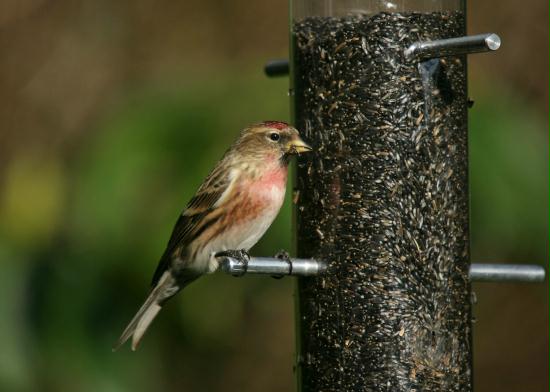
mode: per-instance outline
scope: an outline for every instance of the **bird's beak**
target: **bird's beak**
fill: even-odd
[[[288,143],[287,147],[287,151],[289,151],[289,153],[297,153],[299,154],[304,152],[308,152],[312,150],[312,148],[307,144],[299,137],[297,137]]]

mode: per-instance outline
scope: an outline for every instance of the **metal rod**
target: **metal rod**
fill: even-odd
[[[300,259],[284,260],[276,258],[260,257],[251,257],[248,261],[239,259],[232,257],[225,256],[220,258],[220,266],[221,270],[234,276],[242,276],[247,273],[252,274],[259,274],[277,276],[291,275],[294,276],[313,276],[322,273],[326,268],[325,263],[310,259]]]
[[[485,34],[430,41],[416,42],[403,51],[405,58],[410,61],[421,60],[466,54],[477,53],[498,50],[501,44],[501,39],[496,33]]]
[[[220,261],[220,266],[222,271],[235,276],[242,276],[246,274],[253,274],[283,276],[314,276],[323,273],[326,269],[326,264],[312,259],[302,259],[282,260],[277,258],[259,257],[253,257],[248,261],[242,260],[232,257],[222,257]],[[545,269],[541,266],[537,265],[517,264],[471,264],[469,272],[470,279],[474,282],[542,282],[545,278]]]
[[[501,39],[497,34],[493,33],[484,34],[432,41],[416,42],[403,51],[407,60],[423,60],[432,58],[484,52],[498,50],[501,44]],[[289,71],[289,61],[286,59],[275,59],[267,62],[264,68],[265,74],[270,77],[275,77],[288,75]]]
[[[275,77],[288,75],[289,71],[289,61],[286,59],[277,59],[275,60],[271,60],[265,65],[264,70],[265,74],[270,77]]]
[[[545,270],[542,266],[536,265],[512,264],[472,264],[470,270],[470,279],[475,282],[542,282],[545,278]]]

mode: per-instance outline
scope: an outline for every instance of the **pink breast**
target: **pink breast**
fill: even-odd
[[[284,188],[286,184],[287,174],[288,171],[286,167],[278,167],[278,168],[268,171],[258,179],[258,185],[268,187],[279,187]]]
[[[284,200],[286,184],[287,172],[286,168],[277,168],[277,170],[268,170],[262,175],[253,179],[249,178],[241,182],[235,193],[234,199],[228,203],[229,210],[228,215],[232,216],[234,223],[238,221],[249,221],[262,216],[269,216],[273,218],[279,210]]]
[[[268,203],[266,204],[279,208],[283,201],[285,192],[287,176],[287,168],[283,167],[278,167],[267,171],[259,177],[255,178],[250,184],[250,197],[260,204]]]

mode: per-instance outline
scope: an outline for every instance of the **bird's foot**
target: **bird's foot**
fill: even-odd
[[[242,249],[240,250],[228,250],[216,253],[215,256],[217,258],[224,257],[228,257],[224,263],[221,268],[227,272],[229,272],[234,276],[238,277],[242,276],[246,273],[250,256],[246,250]]]
[[[274,257],[281,260],[286,261],[289,265],[289,271],[288,275],[291,275],[292,271],[292,264],[289,253],[286,250],[282,249],[280,251],[276,253]],[[272,275],[271,277],[275,279],[280,279],[284,277],[286,275]]]
[[[237,259],[242,262],[246,263],[250,260],[250,256],[248,252],[244,249],[239,249],[241,250],[228,250],[216,253],[215,256],[216,258],[221,257],[231,257]]]
[[[282,260],[289,261],[290,261],[290,256],[288,252],[286,250],[282,249],[280,251],[276,253],[274,257]]]

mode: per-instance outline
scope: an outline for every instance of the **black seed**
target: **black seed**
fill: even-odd
[[[432,13],[385,13],[337,18],[311,17],[292,25],[295,123],[316,152],[300,157],[296,184],[300,194],[296,210],[298,256],[325,260],[329,265],[328,274],[321,278],[299,279],[300,326],[300,356],[309,360],[298,364],[303,391],[471,391],[470,354],[470,301],[468,275],[467,101],[465,58],[434,59],[417,65],[404,61],[403,50],[415,41],[447,38],[465,35],[465,18],[461,12],[436,12]]]

